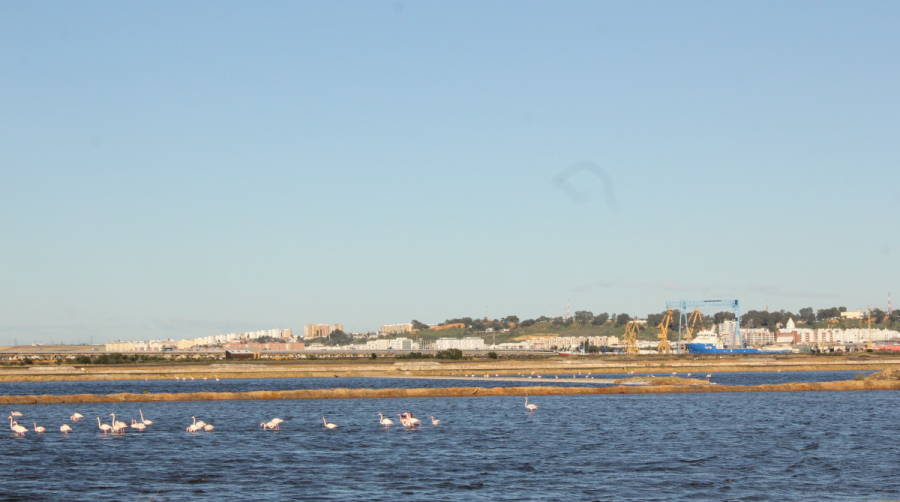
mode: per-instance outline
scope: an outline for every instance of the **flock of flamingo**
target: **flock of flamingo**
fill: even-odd
[[[115,413],[110,413],[111,421],[109,424],[101,422],[100,416],[97,417],[98,429],[105,434],[110,433],[122,434],[129,428],[139,431],[144,431],[150,425],[154,423],[152,420],[145,419],[142,410],[139,410],[140,418],[140,422],[132,417],[130,426],[124,422],[117,420]],[[16,411],[11,411],[8,417],[10,425],[10,429],[18,436],[23,436],[28,432],[27,428],[19,424],[15,419],[23,417],[23,413]],[[59,431],[64,434],[68,434],[74,430],[71,425],[64,423],[59,427]],[[76,423],[83,419],[85,416],[78,412],[74,412],[69,418],[72,423]],[[33,426],[33,432],[41,434],[47,431],[46,427],[37,425],[37,422],[32,422]],[[214,429],[210,428],[205,430],[210,431]]]
[[[129,428],[138,431],[144,431],[155,422],[145,418],[141,408],[139,411],[140,421],[132,417],[130,425],[117,419],[115,413],[110,413],[110,423],[104,423],[99,416],[96,417],[98,428],[103,434],[124,434]],[[11,411],[8,417],[11,431],[22,438],[30,429],[19,424],[16,418],[22,418],[24,414],[19,411]],[[216,426],[192,416],[192,423],[185,428],[185,432],[213,432]],[[407,411],[396,414],[402,426],[412,429],[420,426],[423,421]],[[258,425],[264,430],[280,430],[280,426],[285,420],[277,417]],[[394,421],[379,411],[379,424],[386,428],[394,425]],[[538,410],[538,405],[529,402],[527,395],[523,405],[530,414]],[[323,428],[330,430],[337,429],[339,426],[322,416]],[[73,423],[77,423],[85,417],[81,413],[75,412],[68,419]],[[58,428],[62,434],[67,434],[73,431],[73,427],[65,423]],[[38,425],[33,421],[33,432],[40,434],[47,432],[46,427]],[[440,425],[441,420],[433,416],[429,416],[432,427]]]

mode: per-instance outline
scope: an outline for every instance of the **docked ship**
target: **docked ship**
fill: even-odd
[[[789,349],[772,349],[750,348],[726,348],[718,336],[714,333],[704,333],[700,332],[691,342],[686,343],[687,350],[692,354],[785,354],[793,352]]]

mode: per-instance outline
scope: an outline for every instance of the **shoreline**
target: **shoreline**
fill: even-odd
[[[477,387],[354,389],[343,388],[276,391],[170,393],[137,394],[136,393],[0,396],[0,404],[55,404],[78,403],[207,401],[343,399],[427,398],[432,397],[548,396],[553,395],[601,395],[646,394],[724,393],[741,392],[811,392],[834,391],[900,391],[900,380],[848,380],[832,382],[769,384],[751,386],[693,385],[661,385],[598,387],[536,386],[524,387]]]
[[[151,364],[5,367],[0,369],[0,382],[102,381],[125,380],[173,380],[177,378],[211,379],[371,377],[392,378],[482,378],[486,375],[510,377],[521,377],[529,374],[558,375],[590,374],[596,376],[607,374],[625,375],[632,374],[694,374],[748,372],[851,371],[875,371],[900,367],[900,357],[873,356],[865,357],[804,356],[780,358],[768,357],[705,358],[697,359],[678,358],[664,359],[650,358],[629,360],[554,358],[536,360],[518,359],[443,361],[428,360],[340,361],[308,361],[284,363],[272,363],[256,361],[249,363],[175,364],[155,363]]]

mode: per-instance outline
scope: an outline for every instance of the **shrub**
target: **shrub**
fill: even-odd
[[[496,352],[492,351],[487,354],[487,355],[488,358],[493,359],[498,359],[498,355]]]
[[[439,359],[445,359],[458,360],[463,358],[463,352],[459,349],[448,349],[437,352],[436,357]]]

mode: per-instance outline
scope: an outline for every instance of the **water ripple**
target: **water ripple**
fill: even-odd
[[[0,432],[0,472],[1,500],[28,500],[240,500],[480,500],[847,500],[896,498],[899,494],[893,412],[900,404],[900,392],[819,392],[811,393],[549,396],[534,398],[542,408],[536,413],[526,413],[518,397],[444,398],[354,400],[167,402],[20,406],[25,422],[57,427],[75,410],[87,416],[67,438],[53,429],[42,435],[30,432],[23,438]],[[147,431],[111,436],[98,433],[95,417],[116,412],[122,421],[138,415],[139,406],[154,423]],[[443,419],[440,426],[425,425],[415,430],[377,425],[378,411],[389,415],[406,410]],[[216,425],[214,433],[184,432],[193,415]],[[281,431],[263,431],[258,424],[275,416],[285,418]],[[322,427],[321,415],[341,426],[332,432]]]

